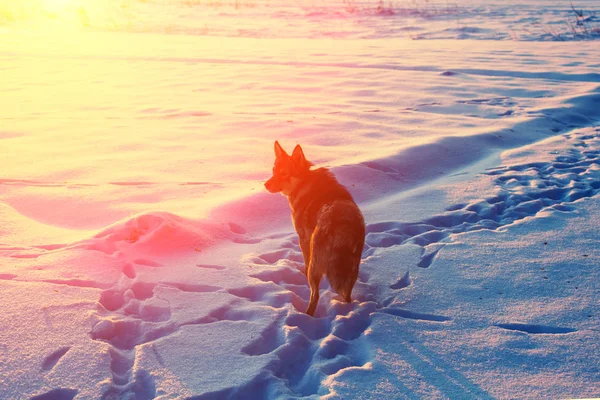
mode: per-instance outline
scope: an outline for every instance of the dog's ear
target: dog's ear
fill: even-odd
[[[306,160],[302,149],[300,145],[298,143],[294,149],[292,155],[292,159],[296,164],[307,168],[311,166],[312,164]]]
[[[276,158],[278,158],[283,155],[286,155],[287,157],[287,154],[283,148],[282,148],[278,142],[279,141],[275,141],[274,146],[275,154]]]

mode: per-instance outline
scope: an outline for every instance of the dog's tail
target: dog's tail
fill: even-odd
[[[327,278],[334,291],[343,297],[346,302],[350,303],[352,290],[358,277],[360,259],[361,255],[360,253],[357,254],[348,252],[344,254],[340,254],[335,260],[332,260],[333,265],[328,265]]]

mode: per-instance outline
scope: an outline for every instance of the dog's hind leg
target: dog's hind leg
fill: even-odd
[[[304,267],[304,269],[300,271],[305,275],[306,275],[307,277],[309,264],[311,260],[310,239],[311,238],[305,239],[302,237],[299,238],[299,245],[303,255]]]
[[[344,300],[347,302],[345,303],[350,303],[352,302],[351,297],[351,289],[350,292],[349,292],[345,295]]]
[[[313,316],[317,306],[319,299],[319,288],[321,279],[323,275],[321,271],[317,266],[313,265],[313,263],[311,260],[311,264],[309,267],[307,275],[311,291],[309,304],[306,311],[306,314]]]
[[[310,259],[307,263],[307,269],[306,273],[311,291],[309,304],[306,311],[307,314],[313,316],[319,300],[319,288],[320,282],[326,270],[325,266],[328,261],[327,254],[327,237],[324,231],[317,226],[314,231],[310,239],[309,248]]]
[[[349,279],[344,282],[343,283],[344,286],[338,291],[337,291],[342,297],[346,303],[350,303],[352,302],[351,297],[352,290],[354,285],[354,282]]]
[[[351,303],[352,301],[351,296],[353,288],[358,278],[358,274],[360,261],[360,257],[358,257],[358,261],[355,262],[355,268],[354,268],[348,273],[349,277],[346,282],[345,289],[344,298],[347,303]]]

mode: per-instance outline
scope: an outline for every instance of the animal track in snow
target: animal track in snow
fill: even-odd
[[[201,293],[208,292],[214,292],[222,290],[222,288],[215,286],[203,284],[190,283],[176,282],[166,282],[162,285],[173,287],[178,289],[184,292]]]
[[[362,367],[370,360],[364,334],[371,324],[371,314],[379,308],[374,301],[354,301],[351,305],[342,301],[331,291],[322,292],[322,300],[317,310],[316,317],[309,316],[304,313],[310,294],[305,275],[299,270],[300,266],[292,267],[291,260],[285,258],[283,254],[293,254],[300,251],[297,244],[290,245],[289,240],[283,250],[275,251],[259,257],[257,267],[262,269],[250,276],[261,282],[244,288],[226,290],[242,299],[264,304],[277,308],[290,307],[290,312],[280,321],[266,327],[259,338],[243,349],[244,354],[260,356],[267,353],[275,355],[278,361],[268,366],[275,385],[285,384],[280,396],[287,397],[323,395],[328,392],[323,383],[327,377],[349,367]],[[405,275],[397,281],[396,289],[410,285],[410,276]],[[359,281],[357,285],[368,286],[368,276],[363,274],[364,281]],[[232,317],[229,305],[223,312],[228,318]],[[273,266],[263,267],[266,258],[272,262]],[[250,319],[251,315],[239,315],[239,318]],[[321,290],[329,286],[325,278]]]
[[[283,336],[284,335],[280,328],[281,321],[276,320],[264,329],[260,336],[255,339],[250,343],[241,349],[242,353],[252,356],[258,356],[271,353],[285,343]]]
[[[115,349],[110,350],[112,376],[114,385],[109,388],[102,396],[102,400],[113,400],[126,398],[141,399],[153,399],[156,395],[156,390],[153,378],[149,373],[143,370],[138,370],[134,372],[135,350],[124,351]]]
[[[389,307],[391,308],[384,308],[377,310],[380,312],[396,316],[403,318],[416,320],[436,322],[444,322],[449,321],[452,319],[446,316],[423,313],[412,312],[408,310]]]
[[[30,400],[71,400],[77,395],[78,391],[74,389],[60,388],[58,389],[54,389],[50,391],[43,394],[37,395],[30,398]]]
[[[153,283],[136,280],[137,276],[134,266],[130,263],[126,263],[120,280],[111,287],[101,292],[98,302],[97,321],[93,326],[89,336],[93,339],[105,342],[110,345],[109,353],[111,361],[112,384],[101,397],[108,400],[125,398],[150,399],[156,397],[156,389],[153,377],[146,371],[135,366],[135,358],[138,346],[151,342],[174,333],[182,326],[210,322],[205,320],[192,321],[178,324],[171,320],[172,312],[169,302],[156,296],[156,286],[175,288],[180,291],[194,293],[215,292],[223,289],[215,286],[186,282],[171,282]],[[152,268],[161,265],[151,261],[138,259],[134,263],[141,268]],[[46,361],[50,369],[55,359],[65,354],[53,353]]]
[[[155,267],[163,267],[163,265],[157,262],[149,260],[143,259],[137,259],[133,261],[136,264],[144,266]]]
[[[577,330],[573,328],[560,327],[556,327],[543,325],[538,325],[515,323],[507,323],[505,324],[496,324],[496,326],[503,329],[523,332],[531,334],[564,334],[576,332]]]
[[[133,265],[129,263],[126,263],[122,271],[124,275],[131,279],[133,279],[136,277],[136,273],[135,269]]]
[[[108,285],[104,283],[97,282],[92,280],[70,279],[45,279],[38,282],[44,282],[53,284],[70,286],[77,287],[91,288],[102,289],[106,289]]]
[[[427,251],[429,250],[427,247],[423,249],[423,253],[421,257],[421,259],[417,265],[419,267],[424,268],[428,268],[433,262],[438,253],[443,247],[444,246],[437,246],[439,247],[433,249],[432,251]]]
[[[395,289],[395,290],[402,289],[409,286],[411,283],[410,275],[408,269],[404,276],[395,283],[391,285],[390,284],[390,288]]]
[[[433,262],[440,248],[430,250],[429,246],[439,243],[452,234],[485,229],[495,230],[524,218],[532,216],[545,209],[552,209],[563,212],[574,211],[571,203],[582,198],[594,196],[600,191],[600,151],[587,149],[592,144],[596,147],[600,146],[600,133],[590,134],[573,133],[568,139],[572,137],[577,146],[568,149],[566,154],[559,155],[551,162],[536,162],[510,166],[502,166],[489,169],[484,173],[495,177],[495,181],[500,189],[496,196],[466,204],[459,204],[448,207],[446,213],[434,216],[418,223],[383,222],[367,225],[366,248],[388,247],[408,243],[414,243],[424,248],[419,267],[428,268]]]
[[[265,282],[273,282],[281,285],[285,284],[300,285],[305,285],[307,281],[306,276],[297,269],[294,269],[290,267],[284,267],[277,270],[265,270],[265,271],[250,275],[250,276],[261,280]]]
[[[457,103],[475,105],[482,105],[499,106],[512,107],[518,104],[509,97],[496,97],[494,98],[482,98],[466,100],[458,100]]]
[[[292,246],[298,249],[298,251],[291,248],[285,248],[268,253],[260,254],[257,259],[254,260],[255,263],[260,264],[274,264],[281,260],[289,260],[297,262],[303,262],[302,256],[297,245]]]
[[[227,268],[222,266],[216,265],[198,264],[197,263],[196,267],[206,269],[219,270],[223,270]]]
[[[41,371],[46,372],[53,369],[60,360],[71,348],[67,346],[68,347],[63,347],[55,351],[44,359],[41,367]]]
[[[14,254],[9,256],[12,258],[25,259],[39,258],[40,254]]]

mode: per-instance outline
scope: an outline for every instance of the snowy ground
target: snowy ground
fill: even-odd
[[[0,399],[140,399],[305,398],[360,399],[380,398],[519,399],[600,397],[600,256],[597,223],[600,212],[600,55],[595,35],[597,2],[579,2],[589,35],[581,36],[567,22],[574,16],[569,3],[541,1],[396,4],[378,11],[376,2],[284,5],[269,2],[196,5],[194,1],[146,1],[26,0],[20,4],[0,0]],[[353,304],[341,303],[324,281],[315,318],[303,314],[310,294],[285,198],[267,193],[261,184],[270,176],[275,138],[287,148],[301,142],[309,160],[332,168],[364,210],[368,234]]]

